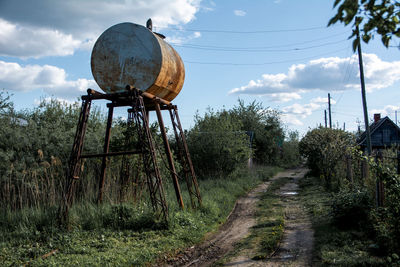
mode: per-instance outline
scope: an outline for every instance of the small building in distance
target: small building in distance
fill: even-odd
[[[388,117],[381,118],[381,114],[374,114],[374,122],[370,124],[371,142],[372,150],[377,150],[387,148],[396,145],[400,145],[400,128]],[[367,150],[366,132],[363,132],[357,140],[357,143],[363,151]]]

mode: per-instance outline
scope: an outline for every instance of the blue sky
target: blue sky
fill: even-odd
[[[97,88],[90,71],[90,56],[93,45],[100,34],[110,26],[127,21],[145,25],[147,18],[152,17],[155,31],[164,34],[181,56],[185,65],[186,77],[183,89],[173,102],[179,106],[181,119],[185,129],[193,126],[193,117],[197,110],[202,115],[209,106],[215,110],[234,107],[239,97],[247,103],[256,99],[266,107],[280,110],[282,120],[288,129],[299,130],[301,134],[323,122],[324,111],[327,107],[327,93],[332,93],[332,124],[342,127],[345,122],[347,130],[357,130],[358,121],[363,121],[357,57],[352,51],[351,42],[347,38],[351,33],[351,28],[339,24],[326,28],[327,23],[334,13],[332,0],[254,0],[250,1],[234,0],[215,1],[205,0],[126,0],[112,1],[94,0],[78,1],[40,0],[36,1],[20,0],[1,0],[0,5],[0,86],[13,94],[12,99],[18,109],[35,107],[40,99],[51,97],[66,101],[75,101],[89,88]],[[400,93],[398,89],[400,76],[400,51],[395,47],[385,49],[377,37],[367,45],[363,44],[369,115],[379,112],[394,119],[395,111],[400,109]],[[116,114],[125,116],[124,109]],[[397,39],[392,45],[398,44]]]

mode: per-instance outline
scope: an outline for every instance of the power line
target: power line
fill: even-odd
[[[353,114],[340,112],[334,111],[331,112],[334,114],[339,114],[345,116],[356,118],[357,116]]]
[[[292,63],[290,62],[305,60],[314,58],[334,53],[342,51],[347,49],[347,47],[345,48],[339,49],[337,50],[324,53],[311,56],[312,57],[307,57],[295,59],[291,59],[282,61],[266,62],[262,63],[242,63],[222,62],[209,62],[189,61],[183,61],[186,63],[193,64],[212,65],[222,65],[241,66],[256,66],[269,65],[283,63]]]
[[[257,49],[266,49],[280,47],[288,47],[292,46],[305,44],[323,40],[332,39],[332,37],[336,37],[337,36],[342,35],[347,32],[346,30],[346,32],[342,32],[337,34],[329,35],[328,37],[324,37],[301,42],[286,44],[267,46],[263,46],[243,47],[221,46],[204,45],[190,44],[185,44],[187,45],[195,47],[203,48],[207,48],[226,49],[250,49],[248,50]],[[181,45],[178,43],[171,42],[171,44],[177,45]]]
[[[305,50],[322,47],[336,44],[341,43],[347,40],[346,38],[345,40],[343,40],[332,42],[325,43],[323,44],[306,47],[301,48],[281,49],[243,49],[239,48],[233,49],[211,48],[207,48],[190,45],[174,45],[177,47],[188,48],[202,50],[218,51],[227,52],[279,52],[298,51]]]
[[[238,34],[254,34],[267,33],[288,32],[297,32],[310,31],[322,29],[326,29],[327,27],[325,26],[323,27],[313,27],[305,28],[285,29],[265,30],[250,31],[246,31],[226,30],[220,30],[200,29],[187,29],[172,27],[157,27],[157,30],[163,29],[175,31],[199,32],[219,33]]]

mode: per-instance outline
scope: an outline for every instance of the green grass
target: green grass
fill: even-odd
[[[314,234],[313,265],[318,266],[387,266],[386,259],[374,255],[373,250],[375,244],[369,237],[368,232],[364,229],[360,228],[354,229],[344,230],[335,226],[332,215],[331,204],[333,200],[333,195],[325,191],[320,179],[306,176],[304,179],[300,180],[300,199],[304,204],[312,219],[313,228],[315,232]]]
[[[254,260],[259,260],[267,258],[276,250],[283,236],[284,230],[284,212],[285,208],[279,195],[279,188],[288,182],[290,178],[288,177],[283,177],[271,182],[271,183],[265,192],[263,192],[257,204],[256,219],[256,225],[253,226],[251,230],[250,235],[236,245],[234,251],[230,253],[218,263],[222,264],[238,254],[246,254]]]
[[[71,209],[70,218],[72,227],[71,231],[60,230],[57,226],[57,208],[37,210],[26,209],[19,212],[0,212],[0,266],[21,265],[29,262],[31,266],[142,266],[174,253],[201,240],[207,232],[214,231],[225,221],[237,198],[242,195],[261,182],[266,180],[279,170],[277,168],[259,167],[251,171],[244,168],[223,179],[208,179],[199,181],[203,202],[203,207],[196,211],[180,211],[177,206],[172,186],[168,185],[166,189],[170,212],[169,227],[156,220],[145,204],[134,207],[128,204],[118,205],[105,204],[99,207],[91,204],[77,204]],[[41,256],[57,249],[57,253],[44,259]],[[182,185],[182,190],[185,196],[185,204],[189,204],[187,193]]]

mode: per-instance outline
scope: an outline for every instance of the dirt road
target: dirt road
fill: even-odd
[[[302,255],[308,254],[312,247],[312,231],[308,220],[300,221],[300,213],[306,215],[301,210],[300,206],[295,204],[295,196],[288,192],[295,192],[297,184],[297,180],[304,176],[306,170],[302,169],[281,172],[274,176],[271,180],[260,185],[245,196],[239,199],[236,204],[226,223],[221,227],[219,231],[210,238],[199,245],[190,248],[170,261],[166,266],[211,266],[222,257],[234,249],[234,244],[248,235],[251,228],[256,222],[254,216],[256,209],[256,203],[259,199],[260,193],[266,190],[272,181],[284,177],[293,177],[290,182],[281,188],[281,193],[284,198],[287,198],[286,212],[287,228],[285,232],[281,248],[269,262],[265,261],[254,261],[240,255],[225,265],[228,266],[281,266],[283,262],[288,263],[294,260],[308,263],[309,257]],[[304,238],[308,241],[304,244],[299,244],[299,242],[303,242]],[[305,249],[299,249],[299,247],[305,247]],[[295,266],[306,266],[301,264]],[[305,231],[303,234],[298,231]]]

